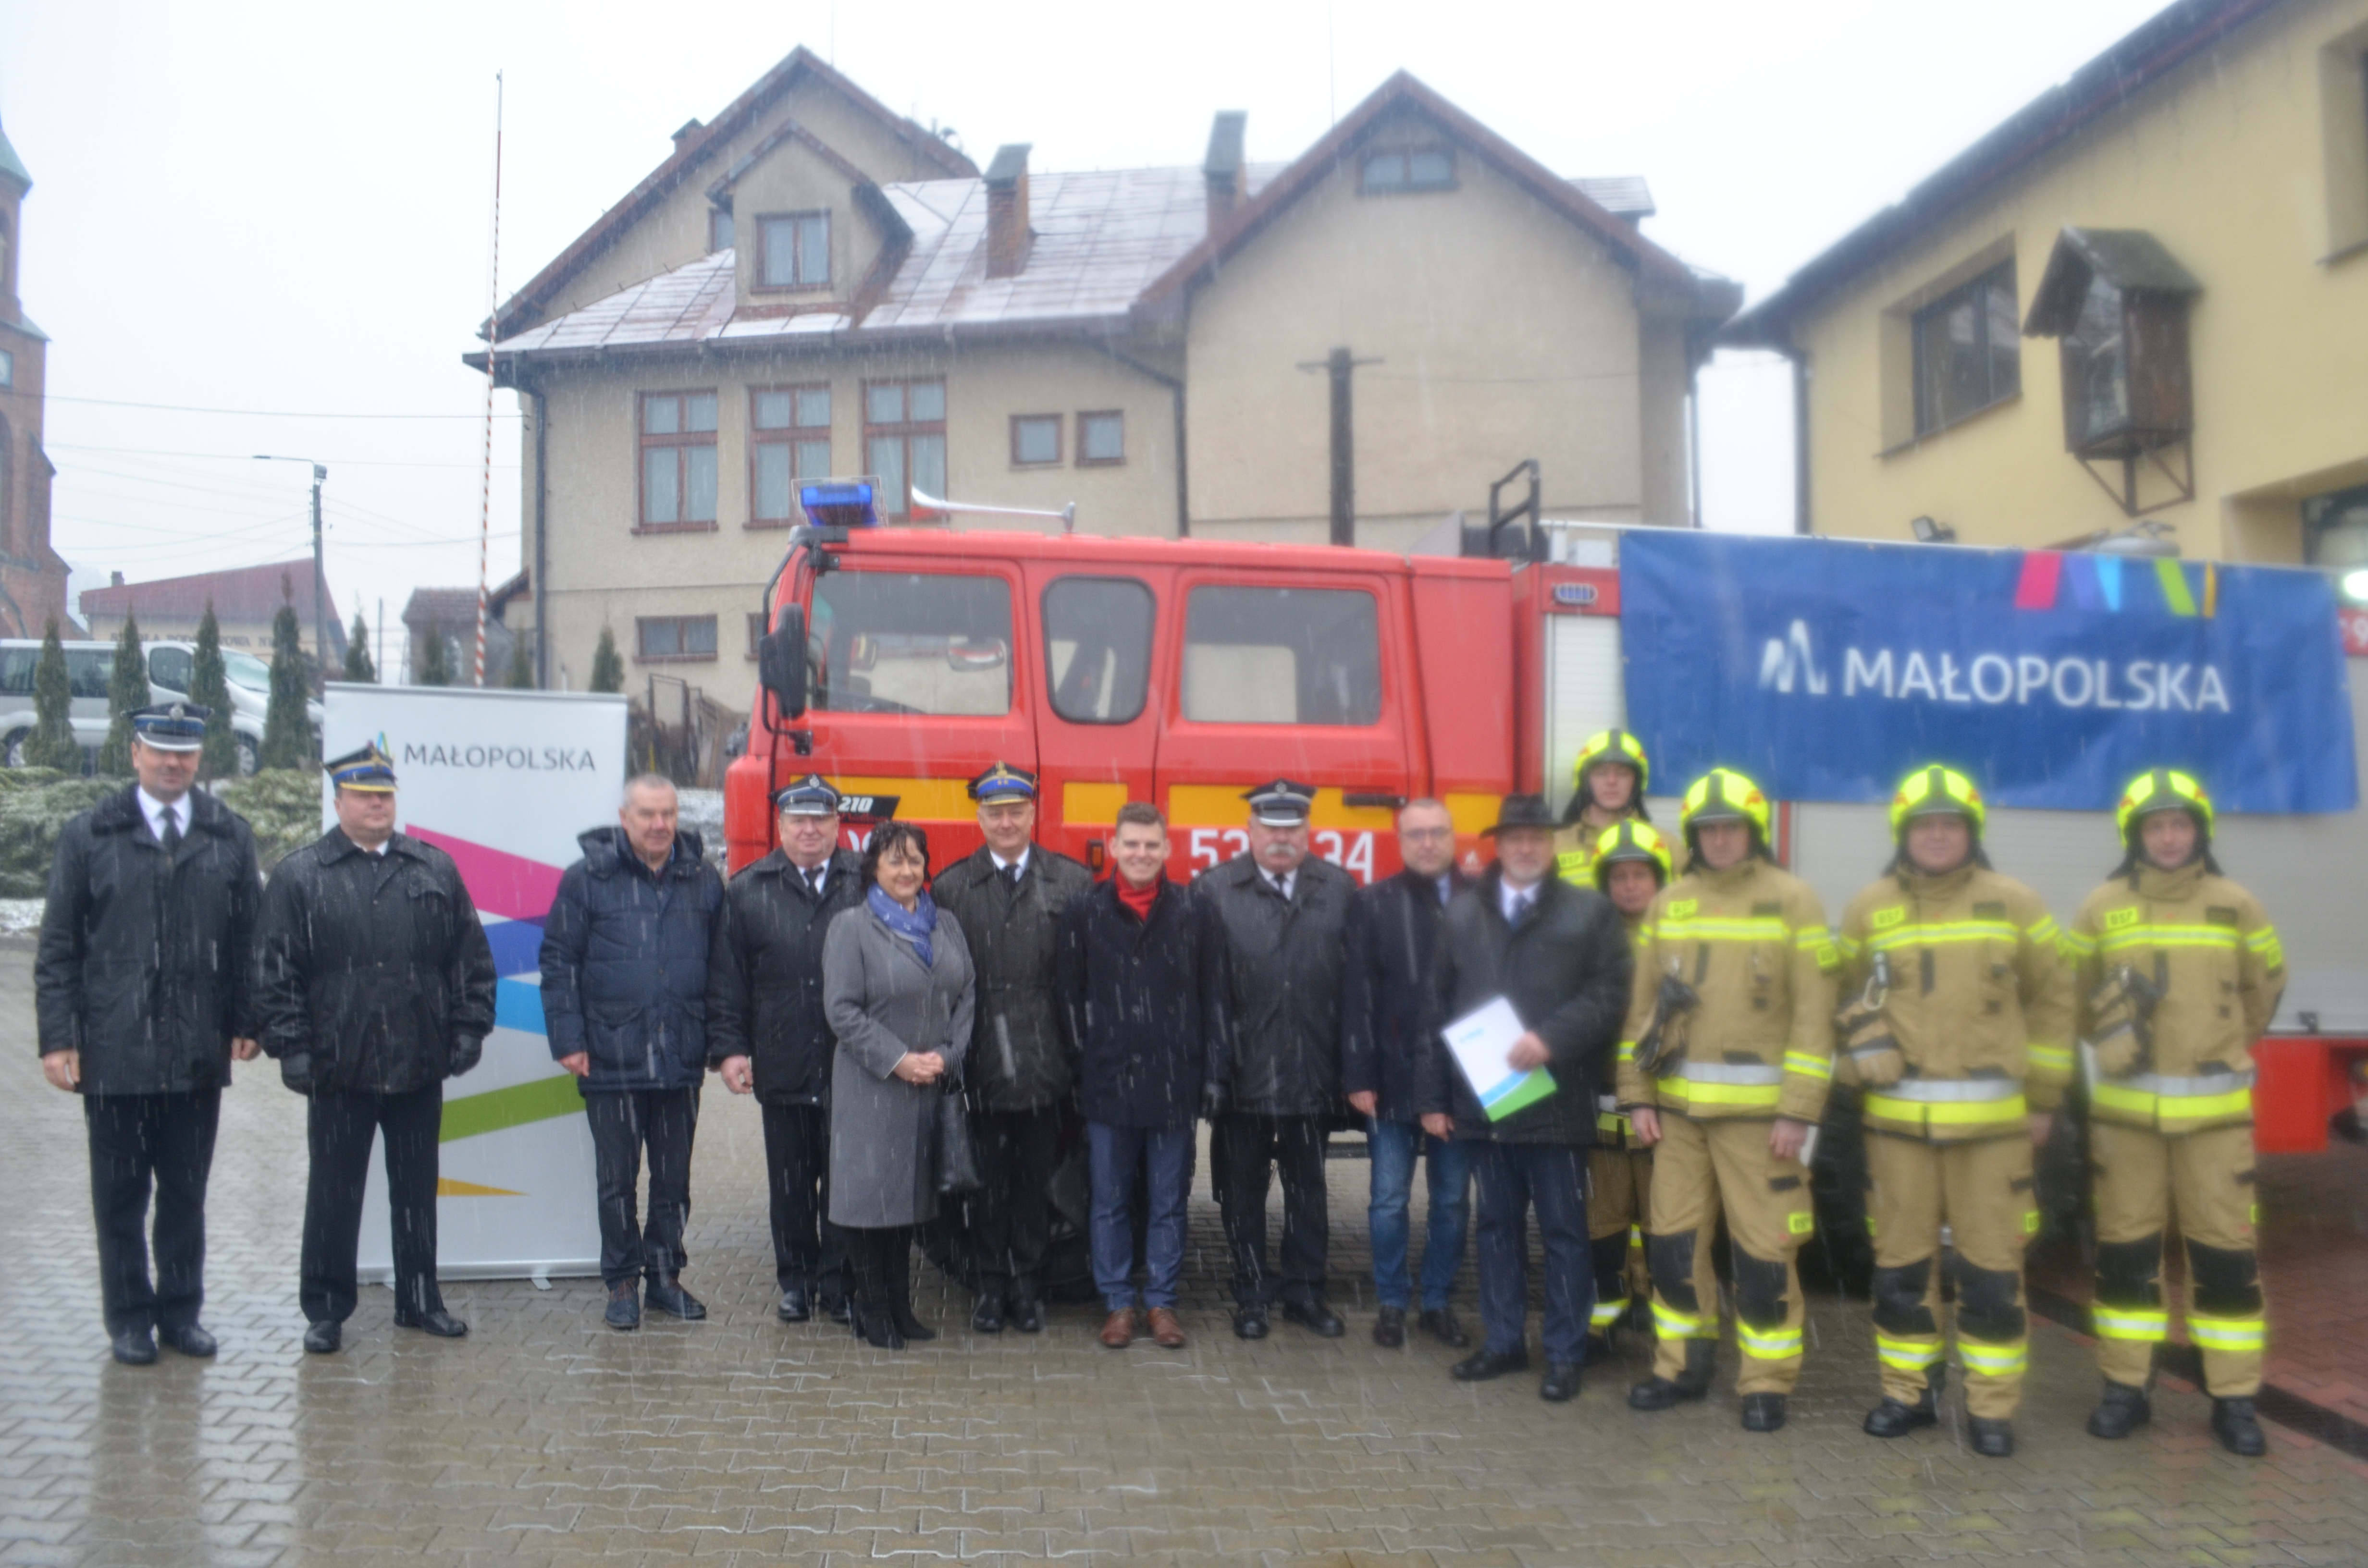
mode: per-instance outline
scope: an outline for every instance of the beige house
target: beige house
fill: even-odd
[[[1801,369],[1803,522],[1818,532],[1906,539],[1918,518],[1970,544],[2089,543],[2141,528],[2194,556],[2350,567],[2368,557],[2368,0],[2182,0],[2144,24],[1811,262],[1726,328],[1727,342],[1779,347]]]
[[[536,638],[546,685],[581,687],[604,624],[632,667],[672,665],[714,698],[744,706],[754,687],[752,626],[807,479],[875,474],[894,523],[938,522],[911,494],[1074,515],[1086,532],[1325,541],[1340,513],[1359,544],[1403,550],[1456,509],[1485,513],[1490,482],[1535,458],[1546,516],[1682,524],[1691,512],[1685,415],[1692,371],[1738,294],[1641,235],[1651,203],[1639,179],[1573,180],[1553,174],[1403,73],[1287,165],[1247,162],[1243,116],[1218,114],[1201,165],[1067,174],[1030,169],[1027,145],[1003,146],[986,172],[799,49],[710,124],[685,126],[670,158],[505,306],[494,324],[493,373],[527,404],[524,513],[531,603],[513,606],[509,624]],[[1335,489],[1333,358],[1347,351],[1354,490]],[[1014,522],[960,516],[956,527]]]

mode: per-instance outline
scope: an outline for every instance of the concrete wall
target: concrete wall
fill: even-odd
[[[1192,299],[1189,324],[1190,489],[1195,534],[1319,540],[1329,537],[1328,381],[1299,368],[1342,346],[1383,362],[1356,371],[1356,500],[1360,542],[1400,548],[1454,508],[1485,509],[1487,483],[1527,457],[1541,460],[1547,508],[1622,520],[1649,520],[1640,368],[1646,353],[1630,275],[1601,244],[1463,152],[1453,189],[1361,196],[1354,160],[1328,176],[1237,253]],[[1423,139],[1419,120],[1375,129],[1374,141]]]
[[[2063,226],[2149,230],[2204,285],[2191,315],[2195,499],[2152,514],[2174,525],[2186,554],[2265,562],[2300,559],[2299,500],[2368,479],[2368,109],[2362,101],[2362,52],[2368,48],[2368,0],[2297,0],[2256,20],[1859,279],[1795,325],[1794,340],[1810,354],[1812,523],[1816,532],[1903,539],[1919,514],[1953,525],[1965,543],[2040,545],[2130,520],[2065,449],[2057,343],[2022,339],[2020,395],[1918,441],[1914,438],[1908,313],[1947,285],[2008,256],[2015,262],[2019,312],[2024,314]]]

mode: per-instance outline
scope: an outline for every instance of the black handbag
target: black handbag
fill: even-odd
[[[977,1190],[982,1185],[975,1146],[973,1139],[964,1096],[955,1076],[948,1074],[937,1100],[932,1138],[936,1194],[944,1199]]]

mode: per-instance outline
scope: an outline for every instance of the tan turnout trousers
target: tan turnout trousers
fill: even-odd
[[[1797,1162],[1777,1160],[1769,1150],[1770,1122],[1759,1119],[1700,1119],[1665,1109],[1659,1118],[1664,1138],[1656,1147],[1648,1230],[1658,1246],[1691,1236],[1694,1302],[1690,1306],[1670,1297],[1668,1271],[1656,1268],[1653,1306],[1657,1335],[1654,1372],[1671,1381],[1684,1369],[1687,1339],[1717,1339],[1718,1323],[1715,1283],[1708,1285],[1711,1239],[1723,1212],[1728,1227],[1735,1267],[1741,1363],[1736,1392],[1789,1394],[1800,1372],[1805,1313],[1796,1266],[1796,1251],[1815,1228],[1807,1173]]]
[[[1600,1142],[1589,1150],[1588,1210],[1590,1250],[1597,1260],[1597,1294],[1589,1327],[1598,1335],[1624,1317],[1633,1293],[1649,1292],[1650,1283],[1645,1259],[1645,1224],[1649,1213],[1653,1155],[1641,1146],[1609,1146]],[[1622,1244],[1620,1274],[1622,1288],[1615,1294],[1607,1294],[1611,1274],[1607,1253],[1616,1238]],[[1705,1245],[1701,1271],[1709,1270]]]
[[[2094,1318],[2101,1372],[2112,1382],[2145,1388],[2151,1374],[2153,1347],[2168,1338],[2169,1311],[2161,1285],[2164,1241],[2174,1219],[2185,1256],[2188,1295],[2184,1306],[2188,1336],[2201,1352],[2207,1392],[2214,1398],[2249,1398],[2259,1392],[2265,1336],[2264,1302],[2255,1261],[2254,1148],[2250,1125],[2220,1127],[2172,1136],[2097,1119],[2089,1128],[2099,1259]]]
[[[2008,1419],[2015,1414],[2027,1365],[2027,1327],[2023,1279],[2025,1249],[2038,1223],[2030,1140],[2019,1123],[2009,1136],[1945,1143],[1870,1131],[1866,1142],[1873,1188],[1871,1208],[1879,1293],[1887,1290],[1902,1299],[1878,1301],[1876,1342],[1885,1397],[1914,1405],[1946,1356],[1938,1242],[1944,1223],[1949,1228],[1953,1263],[1956,1342],[1964,1367],[1967,1410],[1977,1418]]]

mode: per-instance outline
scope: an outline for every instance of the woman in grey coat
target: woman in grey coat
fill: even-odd
[[[926,833],[912,824],[890,822],[875,830],[861,863],[866,903],[840,914],[826,934],[823,958],[825,1006],[836,1041],[831,1093],[829,1220],[848,1232],[856,1333],[876,1346],[893,1349],[936,1335],[913,1316],[910,1304],[911,1229],[935,1213],[933,1133],[938,1109],[972,1037],[974,971],[962,930],[952,915],[936,907],[928,890],[928,849]]]

